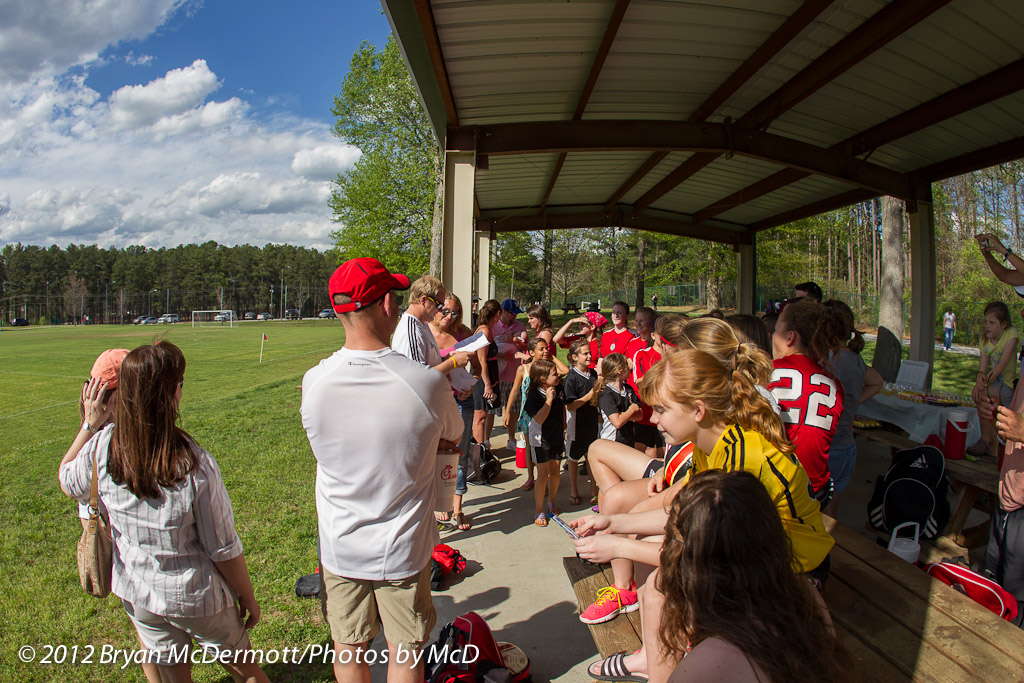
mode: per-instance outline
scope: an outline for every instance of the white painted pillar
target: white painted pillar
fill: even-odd
[[[933,365],[936,328],[936,281],[934,213],[929,190],[925,200],[906,203],[910,219],[911,275],[911,334],[909,358]],[[926,387],[930,388],[933,374],[929,373]]]
[[[445,184],[443,214],[442,257],[442,279],[448,291],[455,293],[467,307],[471,304],[473,287],[474,220],[473,207],[475,172],[475,152],[447,151],[445,158]]]
[[[756,241],[748,245],[740,245],[736,246],[737,256],[737,309],[739,314],[753,314],[756,296]],[[756,239],[752,235],[752,240]]]
[[[483,302],[490,298],[490,274],[489,267],[491,252],[491,242],[490,233],[486,231],[478,231],[476,234],[476,265],[477,277],[475,290]]]

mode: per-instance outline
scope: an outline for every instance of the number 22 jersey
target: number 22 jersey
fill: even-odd
[[[796,448],[795,454],[807,472],[814,492],[821,490],[829,481],[828,456],[830,447],[843,407],[843,390],[841,384],[815,361],[801,354],[794,354],[775,360],[769,389],[781,406],[781,418],[785,426],[787,435]]]

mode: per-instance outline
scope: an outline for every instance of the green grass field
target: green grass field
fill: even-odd
[[[219,461],[264,617],[252,634],[254,647],[279,649],[328,642],[328,632],[320,617],[318,601],[297,599],[293,592],[295,578],[316,568],[315,463],[299,419],[300,385],[304,372],[343,344],[341,324],[334,320],[243,324],[235,328],[153,327],[90,327],[4,330],[0,337],[0,512],[4,521],[0,549],[4,570],[0,583],[0,613],[5,624],[0,642],[0,681],[145,681],[136,664],[122,670],[107,664],[39,665],[49,646],[79,646],[79,660],[86,645],[101,647],[135,650],[138,642],[117,597],[98,600],[86,595],[78,584],[74,545],[81,532],[75,503],[59,490],[55,470],[80,424],[76,398],[98,352],[111,347],[132,348],[160,336],[182,347],[188,364],[181,408],[182,426]],[[329,666],[267,665],[266,670],[273,681],[333,681]],[[231,680],[220,666],[208,664],[194,667],[196,681]],[[18,649],[26,644],[36,648],[36,663],[19,663]],[[263,363],[258,363],[262,332],[267,333]]]
[[[305,371],[341,346],[344,337],[338,321],[296,322],[244,323],[237,328],[174,326],[5,329],[0,335],[0,503],[4,532],[0,539],[0,611],[5,625],[0,640],[0,681],[144,681],[140,668],[134,664],[123,670],[105,663],[40,665],[39,660],[56,646],[78,647],[80,659],[86,646],[107,646],[134,651],[138,644],[128,618],[114,596],[101,601],[87,596],[78,585],[74,545],[80,533],[75,504],[58,489],[56,467],[80,425],[76,400],[95,357],[105,348],[138,346],[160,336],[182,347],[188,363],[181,410],[183,426],[217,459],[233,503],[235,518],[264,618],[252,633],[253,647],[274,650],[328,643],[329,633],[321,618],[317,601],[297,599],[292,591],[296,577],[312,572],[316,565],[315,463],[300,423],[298,386]],[[967,393],[977,367],[977,357],[936,353],[935,388]],[[272,681],[333,681],[329,666],[272,664],[264,667]],[[193,669],[197,681],[230,681],[220,666],[205,664]],[[19,647],[35,647],[36,661],[28,665],[19,661]],[[267,333],[263,364],[258,364],[261,334]],[[863,356],[870,363],[874,348],[870,343]],[[556,316],[556,327],[569,318]]]

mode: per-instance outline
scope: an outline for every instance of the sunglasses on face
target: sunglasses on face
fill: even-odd
[[[443,306],[443,304],[432,297],[428,295],[425,297],[430,301],[434,303],[436,307],[440,310]]]
[[[442,308],[439,311],[442,317],[452,316],[456,316],[460,314],[460,312],[458,309]]]

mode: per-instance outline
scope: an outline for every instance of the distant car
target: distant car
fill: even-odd
[[[299,310],[291,308],[285,310],[285,316],[284,316],[286,320],[297,320],[301,319],[301,315]]]
[[[163,324],[171,324],[179,322],[179,315],[177,314],[168,313],[163,315],[158,318],[158,321]]]
[[[150,316],[143,319],[140,324],[144,325],[157,324],[159,323],[159,318],[152,316]]]
[[[244,315],[244,319],[247,320],[255,320],[257,316],[255,312],[246,312]]]
[[[266,312],[261,312],[256,316],[258,320],[263,321],[268,320],[272,320],[272,317],[270,313]]]
[[[29,326],[29,321],[24,318],[13,318],[10,325],[18,327]]]
[[[319,319],[329,319],[337,317],[335,311],[331,308],[326,308],[321,311],[319,315]]]
[[[148,317],[144,315],[140,315],[134,319],[133,324],[141,324],[144,322],[143,321]]]

